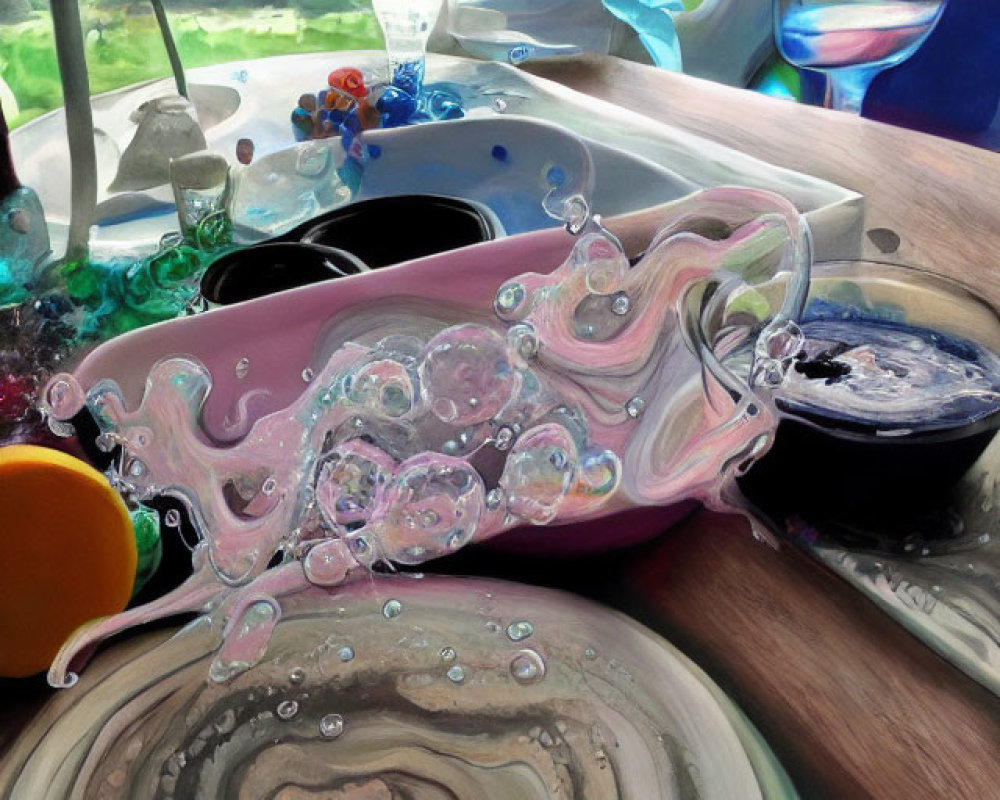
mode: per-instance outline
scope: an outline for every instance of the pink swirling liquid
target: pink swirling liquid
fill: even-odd
[[[780,21],[779,42],[783,55],[798,66],[817,69],[831,69],[861,65],[886,65],[904,60],[916,49],[935,24],[943,3],[932,1],[926,2],[836,2],[800,7],[790,7]]]
[[[339,588],[380,564],[419,564],[516,529],[597,519],[630,509],[674,506],[693,499],[717,509],[732,509],[735,475],[766,450],[778,421],[769,397],[800,345],[795,318],[807,293],[810,233],[792,205],[777,196],[749,189],[719,188],[696,194],[670,206],[644,255],[633,266],[617,239],[594,222],[569,243],[549,236],[494,242],[383,270],[266,297],[115,340],[92,355],[78,372],[55,377],[45,392],[45,410],[59,426],[86,407],[102,431],[98,447],[120,447],[119,464],[109,474],[115,486],[132,500],[166,495],[182,502],[201,538],[193,557],[193,574],[183,585],[153,602],[77,630],[53,664],[49,682],[64,687],[72,665],[102,639],[129,626],[183,611],[215,609],[226,630],[211,677],[224,682],[260,660],[282,612],[281,599],[308,585]],[[781,311],[765,318],[737,302],[750,286],[788,275]],[[755,342],[751,381],[736,377],[716,359],[746,336]],[[539,245],[561,253],[561,265],[538,260]],[[233,414],[208,412],[213,396]],[[223,356],[234,336],[239,349]],[[521,271],[535,262],[544,271]]]

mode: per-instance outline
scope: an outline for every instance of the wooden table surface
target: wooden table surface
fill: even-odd
[[[481,558],[482,571],[577,590],[624,609],[683,647],[743,707],[784,763],[804,799],[1000,798],[1000,701],[928,649],[851,588],[790,547],[776,551],[753,540],[743,520],[700,512],[670,535],[639,550],[588,564],[506,565],[493,554]],[[1000,303],[1000,280],[991,262],[1000,251],[1000,155],[821,109],[813,109],[608,58],[583,58],[534,64],[530,71],[720,142],[779,165],[825,178],[863,193],[867,199],[867,229],[887,228],[900,236],[898,251],[882,258],[958,276]],[[0,747],[46,696],[38,681],[0,683]],[[474,554],[451,570],[479,572]],[[881,251],[869,240],[865,255],[878,256]],[[606,578],[599,592],[593,589],[597,575]]]
[[[627,564],[618,577],[622,606],[683,648],[743,706],[785,765],[804,798],[1000,798],[1000,700],[943,660],[846,584],[791,547],[775,552],[753,540],[743,520],[704,512]],[[779,165],[828,180],[865,195],[866,207],[864,256],[924,268],[960,279],[1000,305],[1000,154],[845,114],[801,105],[612,58],[586,57],[536,62],[528,67],[533,73]]]
[[[1000,154],[835,111],[807,106],[613,58],[589,57],[537,61],[525,67],[532,73],[723,144],[776,165],[819,177],[856,191],[866,196],[866,230],[885,229],[898,235],[900,242],[897,251],[886,253],[866,238],[864,256],[929,269],[974,283],[994,302],[1000,301]]]

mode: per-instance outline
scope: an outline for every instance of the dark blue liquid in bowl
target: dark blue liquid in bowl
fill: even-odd
[[[912,527],[914,516],[924,519],[941,515],[957,482],[984,452],[1000,426],[1000,357],[974,341],[821,301],[813,301],[801,325],[806,343],[775,399],[783,415],[772,449],[739,482],[747,497],[777,521],[798,513],[814,519],[838,520],[855,529],[876,528],[889,533]]]

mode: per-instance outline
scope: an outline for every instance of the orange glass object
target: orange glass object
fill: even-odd
[[[137,562],[137,551],[127,508],[103,475],[76,458],[52,449],[26,445],[0,447],[0,677],[23,677],[46,669],[65,639],[80,625],[92,619],[122,611],[130,599]]]
[[[365,86],[362,72],[358,69],[353,67],[342,67],[331,72],[328,76],[328,83],[330,87],[341,89],[358,98],[363,98],[369,93]]]

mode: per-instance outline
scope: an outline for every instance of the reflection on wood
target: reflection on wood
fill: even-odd
[[[621,584],[630,593],[629,608],[696,660],[742,706],[786,767],[803,798],[982,798],[994,796],[1000,781],[1000,701],[932,652],[853,589],[789,546],[776,551],[754,540],[742,519],[703,512],[624,568]]]

